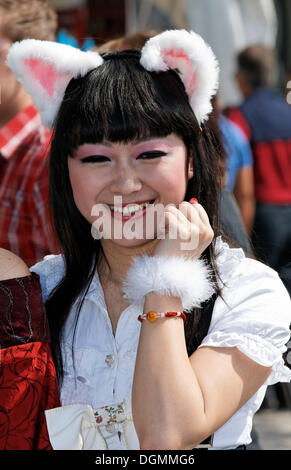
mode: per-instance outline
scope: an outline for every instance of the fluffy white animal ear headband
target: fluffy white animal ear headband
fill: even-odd
[[[31,96],[42,117],[43,123],[51,129],[57,114],[67,86],[72,78],[82,77],[95,68],[103,64],[103,58],[96,52],[89,51],[85,52],[67,45],[46,41],[28,39],[13,44],[9,50],[7,58],[7,64],[12,70],[22,85]],[[188,32],[184,30],[170,30],[157,35],[147,41],[141,52],[141,64],[146,70],[159,72],[171,69],[178,70],[188,95],[190,104],[199,123],[205,121],[212,109],[211,98],[215,93],[218,87],[218,66],[217,61],[211,49],[200,36],[193,32]]]
[[[99,54],[92,52],[84,52],[78,49],[68,45],[53,42],[30,39],[27,39],[22,41],[14,43],[9,49],[6,63],[11,69],[19,81],[31,96],[34,103],[41,115],[43,123],[49,128],[51,128],[60,106],[63,99],[66,88],[71,79],[84,76],[89,71],[101,65],[104,61]]]
[[[218,87],[218,81],[219,69],[217,60],[211,48],[205,42],[202,37],[192,31],[188,32],[184,30],[173,30],[166,31],[148,40],[142,50],[140,62],[147,71],[165,71],[169,69],[177,69],[184,84],[189,100],[190,104],[199,123],[205,121],[212,109],[211,98],[216,92]]]

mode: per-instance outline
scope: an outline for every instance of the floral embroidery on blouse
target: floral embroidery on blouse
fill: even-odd
[[[96,420],[96,423],[99,424],[106,425],[123,421],[125,417],[124,415],[125,411],[123,405],[121,404],[117,404],[119,405],[111,406],[106,406],[99,408],[97,409],[99,410],[94,411],[94,415]]]

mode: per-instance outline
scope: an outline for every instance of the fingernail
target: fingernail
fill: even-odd
[[[190,201],[190,203],[198,203],[198,200],[195,198],[191,198]]]

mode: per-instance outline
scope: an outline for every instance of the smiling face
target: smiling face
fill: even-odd
[[[125,51],[104,57],[104,63],[82,78],[74,79],[69,83],[57,117],[50,155],[50,202],[53,212],[54,224],[63,250],[80,249],[81,244],[86,252],[98,250],[100,245],[95,243],[92,225],[100,231],[96,223],[98,216],[92,209],[99,204],[106,204],[111,229],[108,237],[104,237],[101,241],[104,249],[106,238],[110,239],[105,245],[109,246],[112,239],[119,246],[131,247],[142,246],[148,239],[155,243],[152,236],[159,234],[154,223],[144,225],[148,216],[166,206],[171,203],[177,205],[184,200],[185,195],[196,197],[192,182],[188,185],[187,158],[195,154],[195,166],[199,174],[200,154],[199,142],[201,133],[183,84],[177,73],[172,70],[160,73],[148,72],[139,63],[140,53],[136,51]],[[121,219],[122,225],[127,228],[129,222],[135,218],[139,236],[134,238],[120,237],[115,228],[115,222]],[[148,201],[154,202],[147,207],[128,207],[130,213],[134,210],[135,214],[122,215],[122,204],[140,204]],[[118,202],[117,215],[107,207],[113,205],[117,196],[123,200]],[[148,237],[148,225],[153,228]],[[196,188],[199,197],[199,183]]]
[[[122,198],[122,206],[127,205],[130,211],[126,213],[121,213],[121,202],[117,203],[120,210],[116,212],[111,210],[110,218],[112,230],[112,238],[116,238],[114,234],[114,219],[120,220],[123,225],[133,218],[142,218],[142,238],[129,240],[123,237],[114,241],[120,245],[131,246],[146,243],[146,211],[151,210],[151,206],[146,207],[145,203],[149,202],[155,205],[160,204],[167,205],[171,203],[176,205],[183,201],[187,185],[187,179],[192,176],[191,172],[186,173],[187,157],[187,151],[182,139],[175,134],[171,134],[165,137],[153,137],[148,139],[126,143],[105,141],[97,144],[84,144],[78,147],[73,156],[68,158],[69,175],[74,198],[77,208],[89,223],[93,224],[96,218],[92,213],[92,208],[97,204],[114,205],[114,198],[118,196]],[[151,229],[156,232],[156,226]]]

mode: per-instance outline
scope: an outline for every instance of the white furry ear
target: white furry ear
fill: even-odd
[[[192,31],[188,32],[185,30],[169,30],[155,36],[147,41],[141,52],[141,58],[140,63],[147,71],[165,71],[169,69],[175,69],[179,70],[181,78],[184,84],[189,100],[191,106],[199,123],[205,121],[212,109],[211,98],[216,92],[218,87],[218,81],[219,69],[217,60],[212,50],[199,35]]]
[[[60,106],[67,86],[71,79],[84,76],[86,73],[102,64],[104,59],[96,52],[84,52],[76,48],[63,44],[47,41],[43,41],[31,39],[27,39],[20,42],[16,42],[10,47],[7,58],[7,64],[14,73],[16,77],[26,90],[31,96],[34,103],[41,115],[44,125],[51,128]]]

